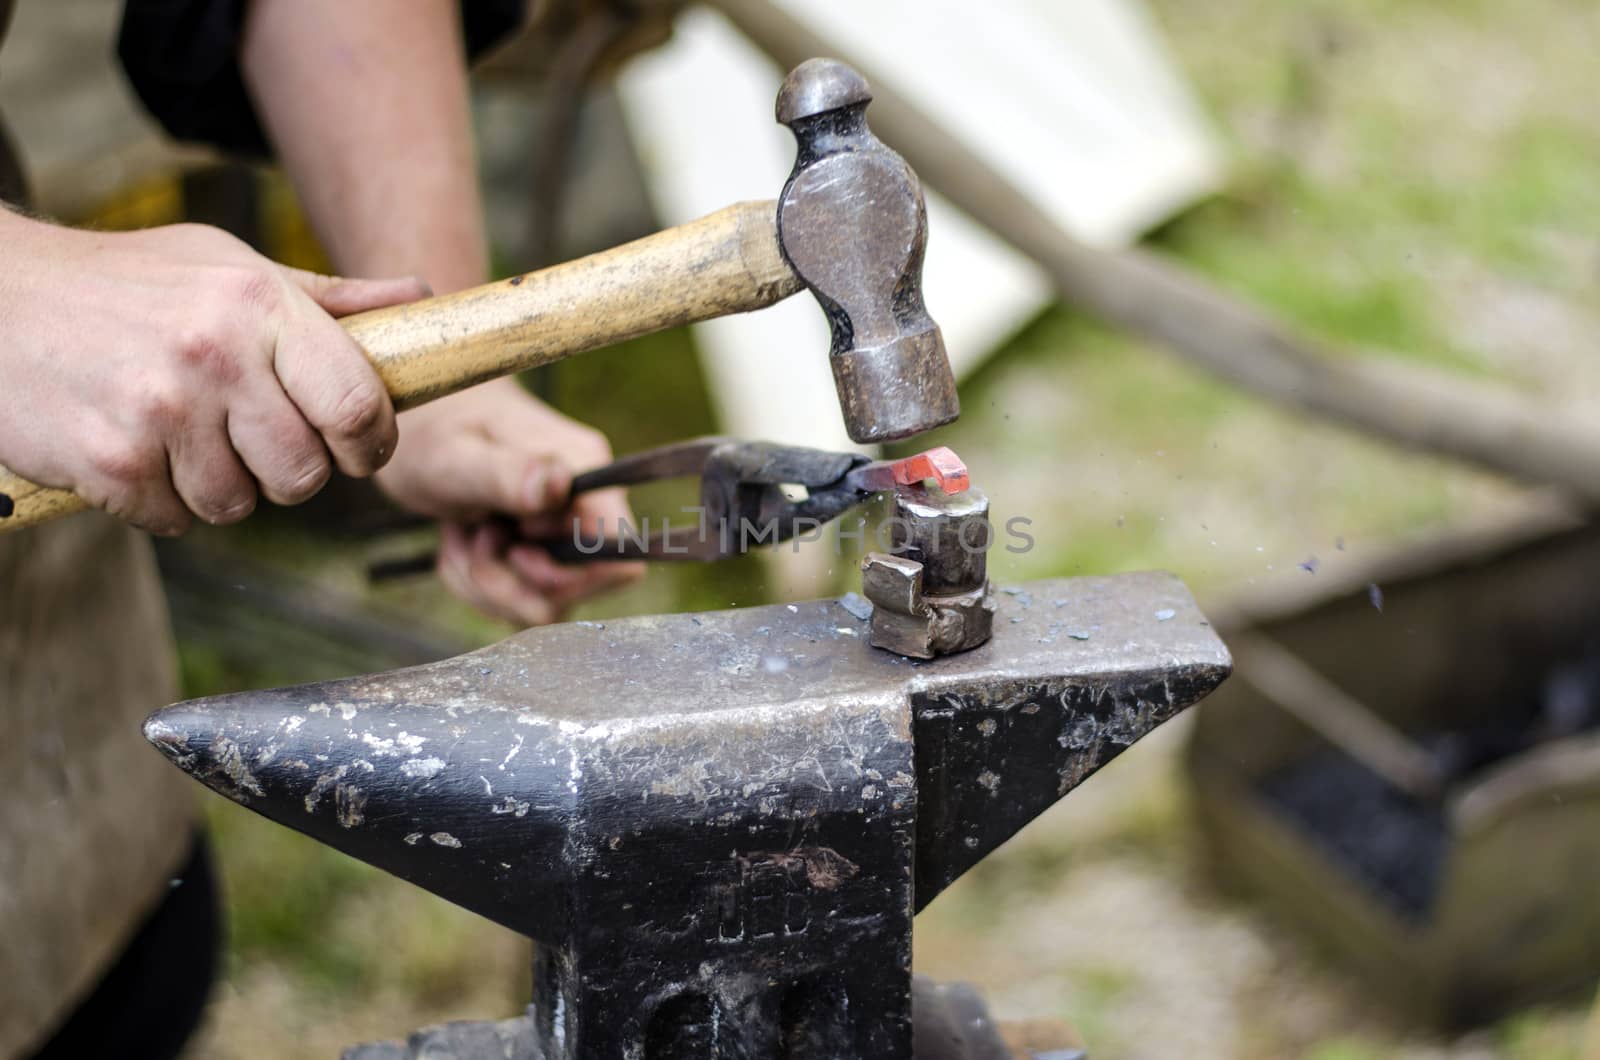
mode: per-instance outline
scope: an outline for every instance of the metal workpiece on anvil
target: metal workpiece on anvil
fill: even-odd
[[[910,657],[924,659],[971,650],[991,637],[996,603],[987,575],[987,553],[994,541],[987,496],[974,487],[952,495],[920,486],[901,486],[894,489],[889,521],[891,553],[869,553],[862,562],[863,594],[874,606],[870,627],[870,642],[876,647]]]
[[[999,593],[993,638],[971,651],[920,662],[870,647],[867,624],[836,600],[542,627],[452,660],[380,675],[181,703],[154,714],[145,733],[179,767],[250,808],[538,940],[534,1021],[544,1059],[804,1056],[910,1058],[911,915],[1046,807],[1152,729],[1210,692],[1229,673],[1231,659],[1176,577],[1147,573],[1029,583]],[[815,1050],[783,1052],[787,1042],[817,1042]]]

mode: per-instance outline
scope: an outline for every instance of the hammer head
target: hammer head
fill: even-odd
[[[926,211],[920,183],[908,164],[869,132],[864,111],[872,95],[862,75],[837,60],[811,59],[789,73],[777,99],[777,119],[794,131],[798,147],[797,161],[778,203],[778,226],[781,251],[821,304],[832,330],[831,361],[845,424],[852,440],[863,444],[906,438],[955,420],[960,413],[955,383],[940,331],[922,302],[922,269],[926,239]]]

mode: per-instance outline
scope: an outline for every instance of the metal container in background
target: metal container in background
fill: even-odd
[[[1245,653],[1236,652],[1236,677],[1199,709],[1185,758],[1208,858],[1221,882],[1259,900],[1358,976],[1373,994],[1409,1016],[1452,1027],[1485,1021],[1518,1006],[1591,987],[1600,973],[1600,729],[1589,728],[1539,742],[1445,783],[1434,800],[1383,795],[1415,810],[1415,819],[1392,836],[1402,852],[1438,840],[1401,879],[1379,880],[1285,808],[1281,791],[1304,769],[1369,765],[1360,731],[1336,749],[1326,735],[1335,728],[1261,690],[1273,681],[1252,681]],[[1378,715],[1401,740],[1437,759],[1451,748],[1430,735],[1445,730],[1493,731],[1506,706],[1560,695],[1560,682],[1574,665],[1592,666],[1600,640],[1600,529],[1557,511],[1514,524],[1455,535],[1326,577],[1302,578],[1294,591],[1245,601],[1226,614],[1210,609],[1230,644],[1257,636],[1284,650],[1327,685],[1322,691]],[[1371,808],[1362,796],[1333,793],[1346,824]],[[1364,827],[1385,829],[1394,823],[1372,819]]]

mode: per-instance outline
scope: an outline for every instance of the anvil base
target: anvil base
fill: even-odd
[[[939,984],[918,975],[913,980],[914,1060],[1090,1060],[1078,1034],[1071,1028],[1057,1023],[1042,1033],[1036,1030],[1025,1035],[1028,1044],[1008,1044],[977,991],[965,983]],[[537,1015],[532,1005],[526,1016],[499,1021],[459,1021],[417,1029],[404,1040],[369,1043],[346,1050],[340,1060],[546,1060],[535,1029]]]

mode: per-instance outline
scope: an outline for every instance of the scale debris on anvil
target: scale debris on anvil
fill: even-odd
[[[834,600],[536,628],[480,651],[422,667],[320,684],[210,698],[164,708],[149,719],[146,735],[182,769],[243,805],[538,940],[534,1026],[542,1057],[910,1057],[910,917],[981,858],[1118,753],[1221,683],[1232,662],[1178,579],[1159,573],[1027,583],[1024,595],[1000,594],[994,637],[968,652],[917,662],[869,646],[866,624]],[[822,1051],[785,1053],[779,1043],[805,1039]],[[1089,642],[1066,636],[1067,626],[1095,629]],[[721,1046],[697,1051],[713,1026]]]

